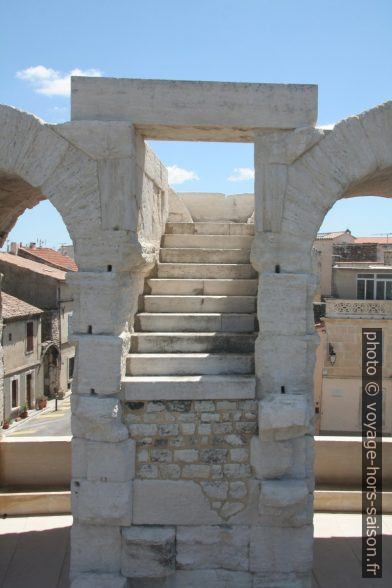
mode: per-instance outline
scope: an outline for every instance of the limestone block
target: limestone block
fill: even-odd
[[[358,117],[354,116],[346,119],[338,123],[334,128],[332,132],[328,133],[322,141],[307,154],[303,157],[307,164],[312,159],[312,165],[318,165],[320,170],[334,177],[337,182],[342,186],[342,193],[352,184],[361,180],[375,171],[378,167],[378,162],[374,154],[366,132],[360,122]]]
[[[133,481],[133,525],[143,525],[155,524],[162,525],[183,525],[218,524],[224,522],[211,507],[208,499],[203,493],[199,484],[190,480],[137,480]]]
[[[71,585],[71,588],[127,588],[128,584],[126,578],[122,576],[114,574],[87,574],[81,574],[74,579]]]
[[[302,335],[313,331],[314,318],[310,325],[307,309],[312,300],[317,281],[313,275],[289,274],[277,274],[261,273],[258,294],[258,317],[264,337],[269,334],[282,335]]]
[[[128,431],[121,421],[121,406],[119,400],[115,398],[104,398],[91,395],[93,396],[73,396],[71,401],[72,413],[71,425],[73,436],[88,439],[95,441],[117,442],[122,441],[128,438]]]
[[[268,232],[272,231],[278,233],[281,229],[281,223],[284,205],[284,200],[287,183],[287,165],[275,164],[264,165],[260,163],[256,165],[255,174],[255,219],[257,229]]]
[[[169,211],[168,222],[194,222],[191,215],[183,200],[172,190],[170,188],[169,193]]]
[[[143,171],[144,175],[150,179],[156,186],[163,190],[168,190],[168,172],[167,167],[163,164],[150,146],[145,142],[144,138],[141,134],[137,133],[136,138],[136,144],[137,166]],[[164,214],[168,215],[168,209]],[[165,202],[166,206],[168,207],[168,202]]]
[[[40,186],[45,182],[61,163],[69,146],[68,142],[59,137],[44,125],[37,127],[36,132],[24,136],[24,142],[23,147],[19,149],[15,166],[21,176],[25,181],[34,186]]]
[[[72,469],[72,478],[87,478],[87,462],[88,458],[87,453],[87,449],[88,443],[85,439],[81,439],[74,436],[71,440]]]
[[[305,480],[300,480],[283,479],[279,480],[264,480],[261,484],[260,503],[267,506],[278,507],[284,507],[296,505],[300,503],[304,503],[309,493],[308,487]]]
[[[252,586],[252,575],[247,572],[242,572],[222,570],[198,570],[196,571],[177,571],[173,588],[251,588]]]
[[[380,169],[391,167],[391,148],[390,150],[392,131],[392,116],[391,118],[392,105],[390,101],[378,106],[359,115],[359,121],[364,129],[369,140],[373,154],[375,155]]]
[[[96,395],[112,395],[120,393],[121,378],[125,370],[125,361],[126,355],[129,349],[130,337],[129,333],[124,333],[119,336],[97,335],[73,335],[71,340],[77,344],[77,356],[78,360],[77,373],[77,394],[90,394],[92,389]]]
[[[283,476],[288,472],[293,460],[293,448],[290,442],[261,441],[256,435],[251,438],[251,452],[250,454],[251,464],[254,469],[257,478],[279,478]]]
[[[67,273],[67,283],[71,286],[74,299],[73,322],[73,332],[81,334],[86,333],[91,325],[93,334],[121,335],[125,329],[131,315],[135,313],[137,309],[138,296],[143,290],[143,274],[136,272],[132,273],[102,272],[79,272]]]
[[[121,537],[120,527],[116,526],[107,526],[87,525],[74,521],[71,531],[71,577],[74,577],[83,572],[118,573],[120,569]]]
[[[60,164],[52,175],[41,184],[42,194],[48,197],[61,214],[73,240],[96,230],[101,225],[101,210],[97,169],[97,162],[91,159],[78,149],[69,144]]]
[[[307,244],[313,242],[318,229],[323,221],[327,211],[326,208],[328,204],[324,198],[320,203],[312,194],[312,198],[306,196],[290,186],[286,190],[283,220],[284,229],[285,233],[300,234]]]
[[[215,570],[180,571],[178,569],[175,574],[166,578],[153,579],[149,578],[129,578],[128,583],[128,588],[222,588],[252,588],[252,574],[245,572],[236,572],[225,570]]]
[[[128,122],[116,121],[105,122],[103,121],[73,121],[62,124],[46,125],[52,130],[83,151],[90,157],[94,159],[112,159],[135,156],[135,134],[133,125]]]
[[[180,130],[175,127],[194,127],[190,136],[192,140],[202,137],[206,126],[221,127],[233,129],[232,135],[237,136],[234,130],[240,128],[243,133],[246,128],[279,128],[286,129],[314,125],[317,117],[317,87],[313,85],[273,84],[249,84],[194,81],[179,81],[116,79],[99,77],[73,77],[72,82],[72,120],[133,120],[148,138],[178,138]],[[181,135],[184,140],[184,128]]]
[[[249,544],[249,527],[243,526],[232,527],[228,525],[222,526],[177,526],[177,566],[181,569],[210,569],[221,568],[236,571],[247,571],[249,564],[248,554]]]
[[[312,588],[312,579],[310,573],[306,574],[277,573],[273,574],[268,572],[261,574],[254,574],[253,588]]]
[[[254,210],[255,202],[255,198],[253,194],[246,193],[226,195],[224,193],[192,192],[179,192],[177,195],[187,208],[194,222],[215,222],[245,223]]]
[[[268,398],[259,402],[259,433],[261,441],[270,439],[273,437],[277,440],[284,440],[303,436],[307,431],[309,425],[310,403],[306,397],[300,395],[288,394],[280,394]]]
[[[123,525],[129,525],[131,522],[132,506],[131,498],[132,482],[112,482],[79,480],[73,480],[71,489],[72,495],[72,511],[77,520],[83,523],[94,525],[106,525],[110,526]]]
[[[295,395],[302,394],[309,394],[313,387],[313,373],[315,357],[315,348],[319,340],[318,334],[301,336],[289,335],[274,335],[272,333],[268,335],[260,334],[255,343],[255,365],[256,373],[260,381],[260,390],[263,397],[269,394],[281,395],[283,389],[285,394]]]
[[[135,443],[131,439],[120,443],[87,442],[87,479],[91,481],[97,480],[115,482],[125,482],[134,478],[135,466]]]
[[[122,530],[121,572],[125,577],[164,577],[171,574],[175,571],[175,560],[176,556],[175,541],[176,535],[174,527],[165,527],[149,526],[144,527],[133,526]]]
[[[312,435],[307,435],[300,437],[284,441],[261,441],[257,436],[253,436],[251,440],[251,464],[254,469],[256,477],[260,479],[278,479],[284,476],[291,478],[301,479],[305,478],[310,479],[313,465],[314,441]]]
[[[305,158],[301,158],[288,168],[288,182],[286,196],[286,201],[292,206],[294,202],[298,202],[303,210],[305,204],[312,210],[321,209],[326,213],[336,200],[336,192],[337,184],[332,180],[327,180],[327,184],[320,183],[316,175],[309,172],[304,162]],[[307,234],[309,230],[305,229]],[[312,231],[315,228],[311,227]]]
[[[271,575],[275,573],[291,573],[296,572],[305,573],[310,571],[312,567],[313,553],[313,527],[311,525],[297,528],[285,527],[287,528],[277,527],[259,526],[251,528],[250,551],[250,571],[255,572],[268,573]]]
[[[146,271],[151,268],[156,261],[158,254],[156,247],[152,244],[139,241],[137,234],[133,232],[122,230],[103,230],[100,225],[92,229],[88,227],[83,233],[81,230],[74,242],[75,254],[75,259],[78,265],[79,270],[85,272],[107,272],[108,265],[112,266],[112,272]]]
[[[105,229],[137,231],[139,214],[137,199],[137,191],[136,162],[135,158],[124,157],[126,158],[106,159],[98,161],[98,173],[102,215],[102,228]]]
[[[279,164],[291,164],[299,157],[320,141],[325,136],[323,130],[308,126],[308,127],[297,128],[292,131],[275,133],[257,133],[255,140],[255,157],[256,167],[258,163]]]

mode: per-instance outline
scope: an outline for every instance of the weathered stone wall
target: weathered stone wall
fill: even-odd
[[[331,132],[316,129],[316,87],[75,78],[73,85],[73,123],[48,127],[31,116],[0,106],[0,168],[3,184],[0,200],[7,213],[0,218],[2,240],[23,209],[47,196],[63,216],[75,244],[75,255],[80,271],[70,276],[75,300],[73,328],[79,351],[72,403],[73,459],[73,516],[71,567],[72,587],[139,588],[308,588],[311,583],[312,547],[313,437],[313,367],[317,338],[313,329],[312,303],[317,287],[310,249],[327,210],[341,197],[363,194],[392,195],[391,162],[392,103],[339,123]],[[254,402],[229,404],[193,400],[190,404],[146,403],[138,407],[124,404],[122,383],[134,313],[144,276],[155,264],[165,215],[167,181],[163,170],[148,171],[152,158],[137,134],[147,138],[255,141],[255,237],[252,247],[252,264],[259,273],[258,318],[261,330],[255,346],[257,415],[254,419]]]
[[[226,401],[183,401],[178,401],[127,403],[123,421],[128,425],[131,438],[136,441],[136,479],[181,480],[192,480],[198,484],[212,507],[222,519],[226,520],[243,509],[247,502],[249,490],[248,481],[251,476],[250,461],[250,439],[257,431],[257,402],[252,400]]]

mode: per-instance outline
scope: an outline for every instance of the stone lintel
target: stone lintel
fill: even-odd
[[[290,129],[315,125],[317,116],[317,86],[296,84],[269,84],[127,79],[88,77],[73,77],[71,83],[72,91],[72,120],[131,121],[145,137],[152,139],[253,141],[255,129]]]

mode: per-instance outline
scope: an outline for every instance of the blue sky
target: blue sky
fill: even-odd
[[[390,0],[296,0],[146,0],[140,3],[133,0],[68,0],[64,3],[53,0],[13,0],[2,5],[2,22],[7,24],[0,34],[0,102],[13,105],[53,123],[69,120],[68,77],[71,71],[117,77],[285,83],[314,83],[319,85],[319,125],[332,123],[392,98],[392,4]],[[252,145],[152,142],[153,148],[165,164],[172,167],[171,177],[182,182],[172,186],[179,191],[215,191],[237,193],[252,191],[253,149]],[[322,229],[326,231],[349,228],[356,234],[368,235],[392,231],[391,213],[392,205],[389,200],[361,198],[339,202],[328,215]],[[57,214],[45,202],[22,216],[9,239],[26,242],[41,239],[51,246],[70,240]]]

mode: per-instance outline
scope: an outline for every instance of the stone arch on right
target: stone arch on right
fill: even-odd
[[[283,586],[310,586],[311,549],[314,478],[314,442],[313,373],[318,336],[315,332],[312,303],[319,284],[312,254],[313,243],[324,217],[337,200],[360,195],[392,197],[392,101],[346,119],[327,130],[311,126],[268,134],[255,135],[255,237],[252,247],[251,261],[259,273],[258,312],[260,331],[256,344],[257,396],[259,400],[259,437],[253,440],[252,453],[253,466],[259,464],[258,475],[260,482],[260,509],[265,524],[270,524],[270,543],[275,556],[265,565],[259,560],[261,573],[275,574]],[[290,542],[290,558],[284,558],[286,540]]]

